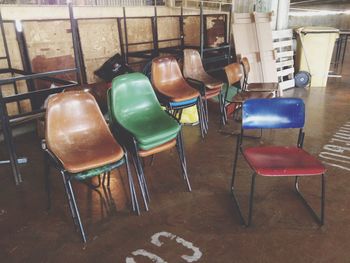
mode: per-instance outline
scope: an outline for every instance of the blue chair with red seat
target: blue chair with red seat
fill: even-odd
[[[255,181],[257,175],[265,177],[295,177],[295,191],[320,225],[324,225],[325,187],[325,174],[326,170],[322,163],[303,149],[305,114],[305,106],[303,101],[298,98],[273,98],[271,99],[251,99],[244,102],[242,110],[242,127],[240,135],[237,138],[236,153],[233,166],[233,171],[231,185],[231,191],[235,203],[237,207],[242,224],[249,226],[252,220],[252,215]],[[260,146],[243,148],[243,138],[244,130],[253,129],[288,129],[290,128],[299,128],[299,134],[296,146],[279,146],[275,145],[269,146]],[[235,192],[235,181],[237,161],[239,153],[241,153],[253,171],[251,183],[248,217],[247,222],[244,218]],[[321,176],[321,202],[320,215],[317,214],[302,195],[299,189],[299,178],[307,176]]]

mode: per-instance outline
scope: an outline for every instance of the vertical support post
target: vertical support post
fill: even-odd
[[[85,64],[83,51],[81,43],[80,33],[78,24],[77,20],[75,20],[77,33],[77,40],[78,48],[80,56],[79,56],[81,68],[82,83],[85,84],[87,84],[87,79],[86,68]]]
[[[233,8],[233,4],[230,5],[229,14],[229,22],[228,20],[229,24],[228,27],[227,44],[229,45],[228,50],[228,64],[232,63],[231,62],[231,38],[232,18]]]
[[[125,5],[123,8],[123,15],[124,27],[124,31],[125,47],[125,63],[128,64],[128,42],[127,27],[126,18],[126,14]]]
[[[181,3],[181,12],[179,20],[180,31],[181,45],[181,49],[183,52],[185,44],[184,41],[184,25],[183,10],[183,6]]]
[[[72,38],[73,46],[74,56],[76,67],[76,74],[79,85],[82,85],[83,83],[82,73],[81,70],[80,57],[78,45],[77,30],[77,26],[76,22],[74,18],[73,8],[71,3],[69,3],[68,7],[72,34]]]
[[[200,52],[201,58],[203,61],[204,51],[204,25],[203,8],[203,3],[201,0],[200,5]]]
[[[117,18],[118,32],[120,46],[121,52],[121,54],[124,60],[124,63],[126,63],[126,54],[124,48],[123,33],[122,35],[121,19],[119,18]]]
[[[12,71],[12,63],[11,63],[9,51],[7,43],[5,30],[4,28],[2,16],[1,11],[0,12],[0,26],[3,43],[4,48],[5,52],[6,62],[7,60],[8,67],[11,71],[11,76],[14,77],[14,73]],[[18,94],[18,90],[16,82],[14,82],[13,85],[15,93]],[[19,112],[21,113],[21,109],[19,101],[17,101],[17,107]],[[3,91],[1,90],[0,90],[1,93]]]
[[[28,51],[25,36],[23,30],[18,30],[17,25],[15,28],[17,43],[18,41],[19,50],[23,67],[23,69],[26,73],[31,74],[32,70],[31,63]],[[26,79],[26,83],[29,91],[36,91],[35,82],[31,79],[27,80]],[[31,99],[30,98],[31,106],[35,109],[39,109],[41,105],[40,104],[35,98]]]
[[[153,55],[154,57],[159,56],[159,52],[158,35],[158,25],[157,8],[155,4],[154,9],[154,16],[152,20],[152,24],[153,40],[153,49],[154,47]]]
[[[19,185],[22,181],[22,180],[18,165],[17,160],[12,134],[7,111],[6,104],[3,99],[2,93],[0,91],[0,112],[2,127],[4,138],[9,155],[11,167],[14,178],[16,185]]]

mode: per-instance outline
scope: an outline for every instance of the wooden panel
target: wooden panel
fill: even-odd
[[[93,20],[79,20],[78,24],[82,48],[84,56],[84,60],[86,71],[88,83],[93,83],[99,81],[97,76],[95,76],[93,72],[97,69],[107,60],[115,54],[120,52],[120,46],[118,34],[118,25],[116,19],[95,19]]]
[[[270,24],[271,18],[271,13],[248,13],[236,14],[235,12],[233,20],[234,22],[233,27],[233,31],[236,53],[240,58],[247,57],[251,66],[248,82],[250,83],[265,82],[278,82],[275,60],[275,56],[273,46],[271,26]]]
[[[188,16],[184,18],[184,33],[185,37],[184,39],[185,41],[185,45],[194,46],[199,46],[200,44],[200,20],[199,16]]]
[[[225,21],[225,15],[210,15],[206,16],[205,17],[206,29],[206,33],[205,46],[214,47],[216,47],[225,42],[225,31],[226,33],[225,26],[226,26]]]

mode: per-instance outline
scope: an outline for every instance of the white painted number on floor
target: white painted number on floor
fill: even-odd
[[[202,252],[198,249],[200,248],[194,246],[191,242],[184,240],[184,239],[173,234],[165,231],[164,231],[154,234],[151,238],[151,244],[156,245],[154,246],[161,247],[164,243],[164,241],[161,241],[160,238],[164,239],[165,238],[172,240],[174,240],[188,249],[192,251],[191,255],[181,255],[181,258],[186,262],[195,262],[199,260],[202,256]],[[152,262],[159,263],[166,263],[168,262],[161,258],[157,255],[147,251],[143,249],[139,249],[131,253],[134,256],[141,256],[149,258]],[[126,263],[136,263],[135,259],[132,257],[127,257],[126,259]]]

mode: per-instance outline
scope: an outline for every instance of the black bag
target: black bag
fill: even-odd
[[[124,64],[122,56],[118,53],[117,53],[106,61],[100,68],[95,71],[94,72],[95,75],[107,82],[111,82],[112,81],[114,77],[127,73],[131,73],[134,71],[133,70]]]

